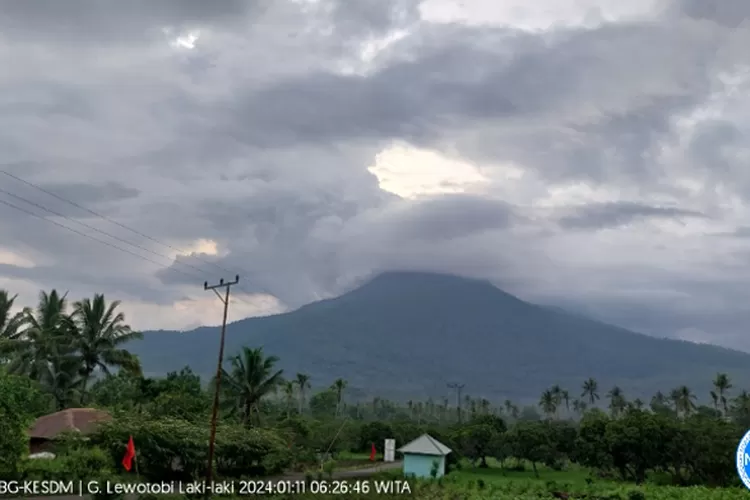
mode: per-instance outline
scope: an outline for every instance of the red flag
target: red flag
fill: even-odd
[[[126,471],[130,471],[132,467],[132,462],[136,455],[135,445],[132,436],[130,436],[129,441],[127,445],[126,452],[122,460],[122,463]]]
[[[374,461],[376,456],[376,448],[373,442],[371,445],[371,448],[370,461]]]

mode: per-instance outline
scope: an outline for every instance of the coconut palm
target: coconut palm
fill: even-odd
[[[304,408],[306,391],[308,389],[311,387],[310,382],[310,376],[302,373],[297,373],[295,381],[299,391],[299,413],[302,414]]]
[[[17,294],[11,297],[6,290],[0,290],[0,339],[14,340],[20,334],[25,320],[25,312],[21,311],[13,312],[14,303],[17,297]]]
[[[294,381],[284,381],[283,386],[287,410],[287,417],[290,417],[293,405],[294,405],[295,389],[295,385]]]
[[[484,398],[482,398],[479,403],[479,407],[482,414],[486,415],[491,413],[491,405],[490,401]]]
[[[346,381],[340,378],[335,380],[331,387],[336,393],[336,415],[338,416],[340,412],[341,404],[342,402],[343,392],[347,385]]]
[[[725,373],[718,373],[714,379],[713,384],[719,400],[721,402],[725,416],[728,412],[727,395],[729,390],[733,387],[730,380],[729,376]]]
[[[696,406],[694,401],[696,397],[688,387],[683,385],[670,392],[670,397],[674,403],[675,409],[679,415],[688,416],[695,410]]]
[[[13,312],[14,303],[17,297],[15,295],[11,297],[6,290],[0,290],[0,362],[4,363],[10,360],[3,352],[8,349],[9,354],[13,348],[13,341],[17,339],[22,332],[26,317],[24,311]]]
[[[570,411],[570,398],[569,391],[565,390],[561,390],[560,394],[560,398],[561,400],[564,404],[566,409],[566,413]]]
[[[222,369],[222,377],[226,382],[224,393],[231,399],[235,401],[238,409],[240,408],[242,424],[249,425],[252,421],[253,412],[259,415],[259,405],[264,397],[274,392],[283,381],[282,376],[283,370],[275,370],[275,365],[278,361],[277,357],[264,355],[262,348],[252,349],[244,346],[240,353],[231,359],[231,371]]]
[[[615,386],[608,392],[607,396],[610,401],[609,407],[611,412],[614,417],[616,417],[627,407],[627,402],[624,396],[622,389],[617,386]]]
[[[74,335],[74,345],[80,356],[82,381],[81,390],[81,404],[83,404],[88,383],[97,368],[106,374],[110,373],[109,367],[116,367],[135,375],[141,375],[140,364],[136,357],[120,346],[132,340],[142,338],[142,334],[134,331],[125,322],[124,314],[115,310],[120,306],[120,301],[112,301],[108,306],[103,295],[97,293],[92,300],[87,298],[75,303],[72,317],[75,328],[70,330]]]
[[[545,415],[548,419],[552,418],[555,414],[557,410],[557,404],[555,394],[550,390],[545,390],[542,394],[539,403],[539,405]]]
[[[10,357],[9,372],[26,375],[35,380],[39,381],[46,372],[49,364],[55,357],[64,354],[69,354],[72,347],[72,333],[74,326],[67,312],[67,301],[65,295],[60,296],[56,290],[49,292],[41,292],[36,310],[25,309],[23,322],[26,327],[13,338],[5,340],[3,348],[3,354]]]
[[[598,392],[598,385],[597,381],[593,378],[589,378],[583,383],[582,387],[583,391],[580,398],[585,398],[593,406],[596,402],[596,401],[600,399]]]
[[[56,355],[51,357],[49,363],[40,368],[39,375],[39,381],[46,392],[52,396],[57,410],[62,410],[74,405],[74,401],[80,398],[84,380],[81,374],[81,366],[80,359],[73,350],[67,350],[67,352],[58,352]]]

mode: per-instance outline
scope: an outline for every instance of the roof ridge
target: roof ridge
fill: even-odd
[[[438,452],[442,453],[443,451],[439,445],[437,440],[427,433],[423,434],[430,442],[435,448]]]

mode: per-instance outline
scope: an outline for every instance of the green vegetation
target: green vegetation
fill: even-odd
[[[733,499],[747,496],[735,474],[734,450],[750,422],[750,395],[721,372],[713,378],[710,406],[699,406],[692,388],[682,385],[664,393],[658,392],[647,402],[632,397],[619,387],[603,388],[595,378],[584,378],[574,387],[555,385],[541,392],[536,407],[523,407],[509,400],[498,402],[466,396],[457,409],[448,399],[398,402],[376,397],[366,401],[353,400],[346,379],[333,379],[326,390],[311,391],[315,380],[303,373],[286,373],[277,367],[281,361],[260,347],[244,347],[227,359],[222,384],[214,470],[218,479],[291,477],[300,480],[338,477],[346,471],[373,467],[368,455],[374,442],[381,461],[385,439],[393,438],[402,445],[426,432],[452,448],[445,478],[409,480],[411,497],[425,499],[586,499],[590,500]],[[116,301],[108,304],[101,295],[69,305],[56,291],[41,294],[37,309],[12,313],[13,298],[0,290],[0,477],[22,479],[104,480],[161,482],[201,480],[206,472],[213,381],[204,382],[187,367],[161,378],[144,377],[138,358],[127,350],[128,342],[139,336],[128,327]],[[84,406],[107,410],[114,417],[86,437],[68,433],[55,440],[55,459],[29,458],[29,442],[25,432],[34,418],[59,410]],[[121,462],[129,436],[136,442],[138,475],[124,472]],[[390,470],[367,478],[370,482],[400,478],[401,470]],[[353,499],[400,497],[371,491],[345,495]]]

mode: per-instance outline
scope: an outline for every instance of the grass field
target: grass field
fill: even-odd
[[[474,468],[465,463],[462,469],[450,474],[440,481],[420,481],[415,497],[422,498],[475,500],[486,499],[511,500],[534,500],[560,498],[594,500],[665,500],[669,499],[694,500],[750,500],[750,492],[741,487],[712,489],[703,487],[695,487],[685,488],[647,484],[640,486],[595,477],[588,470],[575,467],[560,472],[539,466],[540,478],[536,477],[531,469],[520,471],[501,469],[497,463],[490,463],[491,467],[486,469]]]

